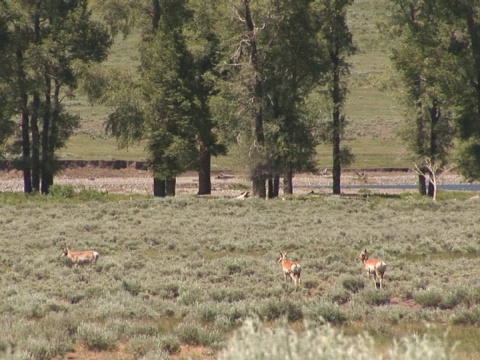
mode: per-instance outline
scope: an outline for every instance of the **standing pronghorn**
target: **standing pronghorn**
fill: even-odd
[[[99,253],[96,251],[88,250],[90,251],[82,251],[72,252],[68,247],[63,250],[62,256],[67,256],[74,264],[87,263],[91,263],[95,264],[99,257]]]
[[[296,286],[297,286],[302,283],[301,282],[300,275],[301,277],[301,267],[299,263],[287,260],[286,255],[287,255],[286,251],[285,253],[280,252],[279,254],[280,256],[277,262],[281,262],[282,266],[282,270],[284,275],[285,281],[287,281],[287,276],[289,275]]]
[[[363,263],[369,279],[371,274],[373,274],[374,284],[375,288],[377,288],[377,278],[381,290],[383,287],[383,281],[385,272],[387,267],[385,261],[378,259],[369,259],[369,255],[366,249],[361,252],[359,256],[357,256],[356,260],[361,260]]]

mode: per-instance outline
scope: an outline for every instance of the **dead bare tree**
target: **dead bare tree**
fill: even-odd
[[[453,164],[449,164],[441,166],[437,163],[433,162],[430,158],[426,157],[421,162],[421,164],[413,163],[413,170],[416,174],[425,178],[426,183],[431,184],[433,188],[433,194],[429,194],[432,198],[433,201],[436,201],[437,188],[440,178],[456,168]]]

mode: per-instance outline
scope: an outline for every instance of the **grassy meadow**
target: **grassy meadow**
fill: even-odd
[[[222,199],[209,200],[187,195],[161,199],[102,194],[85,190],[76,196],[26,196],[22,194],[0,194],[0,215],[2,252],[0,256],[0,353],[14,352],[10,359],[59,359],[63,358],[88,359],[127,359],[267,359],[290,358],[323,359],[480,359],[480,282],[478,276],[480,247],[478,217],[480,202],[451,195],[435,203],[412,195],[386,196],[303,196],[271,201]],[[355,258],[364,247],[388,264],[384,290],[376,290]],[[287,251],[289,258],[302,264],[302,285],[296,290],[291,282],[285,282],[278,259],[278,251]],[[101,254],[95,265],[73,266],[60,254],[66,244],[74,250],[95,249]],[[195,354],[185,355],[186,349],[196,349]]]
[[[402,108],[390,94],[381,90],[380,84],[384,81],[388,66],[388,42],[381,36],[376,24],[383,19],[386,13],[384,0],[355,0],[348,13],[348,21],[358,52],[349,59],[352,66],[349,87],[350,92],[346,104],[345,113],[349,122],[346,132],[345,145],[349,145],[356,156],[356,162],[351,166],[357,168],[392,167],[407,167],[411,165],[403,145],[396,135],[402,121]],[[146,156],[142,145],[125,150],[118,150],[114,140],[105,136],[104,123],[110,109],[100,106],[90,106],[84,97],[79,94],[76,98],[67,100],[65,103],[69,111],[82,117],[82,127],[59,153],[62,158],[69,159],[95,160],[130,159],[143,160]],[[139,58],[137,48],[139,36],[135,34],[126,38],[118,37],[104,66],[115,66],[135,71]],[[319,168],[331,167],[331,145],[323,145],[319,147],[317,160]],[[212,159],[213,168],[236,168],[234,148],[230,155]]]

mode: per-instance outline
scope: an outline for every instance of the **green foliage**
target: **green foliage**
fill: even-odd
[[[49,195],[55,198],[64,198],[68,199],[69,198],[73,198],[75,195],[75,188],[71,185],[52,185],[50,188]]]

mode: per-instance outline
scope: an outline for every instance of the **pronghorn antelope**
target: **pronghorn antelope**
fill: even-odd
[[[99,257],[99,253],[96,251],[88,250],[90,251],[80,251],[72,252],[68,247],[63,250],[63,252],[61,256],[67,256],[74,264],[89,263],[93,263],[95,264]]]
[[[296,287],[297,286],[302,283],[301,282],[301,268],[300,264],[296,262],[290,261],[286,258],[287,253],[286,252],[284,253],[280,252],[279,254],[280,256],[277,262],[281,262],[282,266],[282,270],[284,275],[285,281],[287,281],[287,276],[290,276]]]
[[[381,290],[383,287],[383,281],[385,272],[387,267],[385,261],[378,259],[369,259],[369,255],[366,249],[357,256],[356,260],[360,260],[363,262],[365,271],[367,272],[368,278],[370,278],[370,274],[373,274],[374,284],[375,288],[377,288],[377,278]]]

